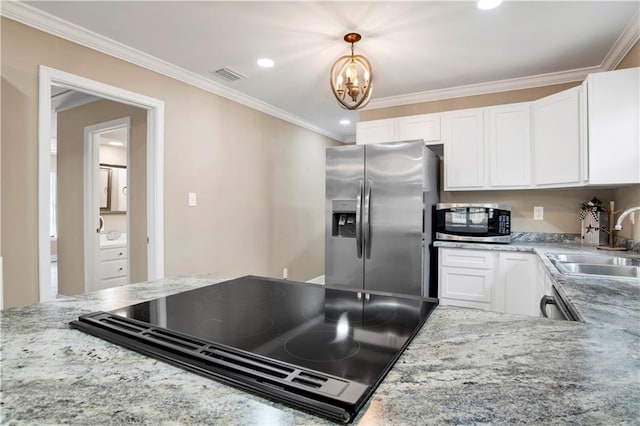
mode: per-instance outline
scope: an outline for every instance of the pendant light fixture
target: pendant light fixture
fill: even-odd
[[[361,35],[356,33],[349,33],[344,36],[344,41],[351,44],[351,55],[346,55],[339,58],[333,65],[331,69],[330,81],[332,91],[337,100],[342,107],[348,110],[356,110],[367,105],[371,97],[372,91],[372,83],[373,77],[369,61],[363,55],[354,55],[354,44],[361,40]]]

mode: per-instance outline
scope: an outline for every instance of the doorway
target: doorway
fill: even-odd
[[[131,185],[129,178],[132,165],[130,159],[130,132],[131,120],[129,116],[123,118],[84,127],[84,144],[85,149],[84,164],[85,175],[84,196],[85,203],[84,214],[84,260],[84,291],[87,292],[131,283],[131,251],[130,219],[129,196]],[[137,276],[138,280],[145,280],[146,276]]]
[[[145,205],[145,219],[146,223],[144,227],[146,251],[146,278],[150,280],[162,278],[164,273],[163,226],[163,169],[164,103],[158,100],[41,65],[39,80],[39,172],[38,219],[39,297],[40,301],[50,300],[55,297],[51,288],[51,183],[50,179],[51,165],[51,93],[53,86],[78,91],[104,99],[146,110],[146,157],[145,172],[146,180],[145,195],[142,199]]]

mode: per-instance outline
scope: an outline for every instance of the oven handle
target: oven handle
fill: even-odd
[[[544,318],[548,318],[548,315],[546,311],[546,305],[551,304],[556,304],[555,298],[552,296],[545,295],[541,298],[540,303],[540,310],[541,314]]]

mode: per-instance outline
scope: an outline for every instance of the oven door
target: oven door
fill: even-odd
[[[560,320],[577,321],[557,292],[555,288],[552,288],[553,296],[546,295],[541,298],[540,303],[540,309],[541,315],[545,318]]]

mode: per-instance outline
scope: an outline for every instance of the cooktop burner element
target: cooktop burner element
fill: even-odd
[[[83,316],[71,323],[72,327],[208,377],[336,421],[350,423],[436,306],[436,300],[336,289],[319,285],[248,276],[105,312],[98,312]]]
[[[320,362],[331,362],[341,360],[355,355],[360,349],[359,343],[350,336],[340,336],[339,332],[329,331],[313,331],[308,333],[293,336],[284,342],[284,347],[287,352],[296,358],[307,361]]]

